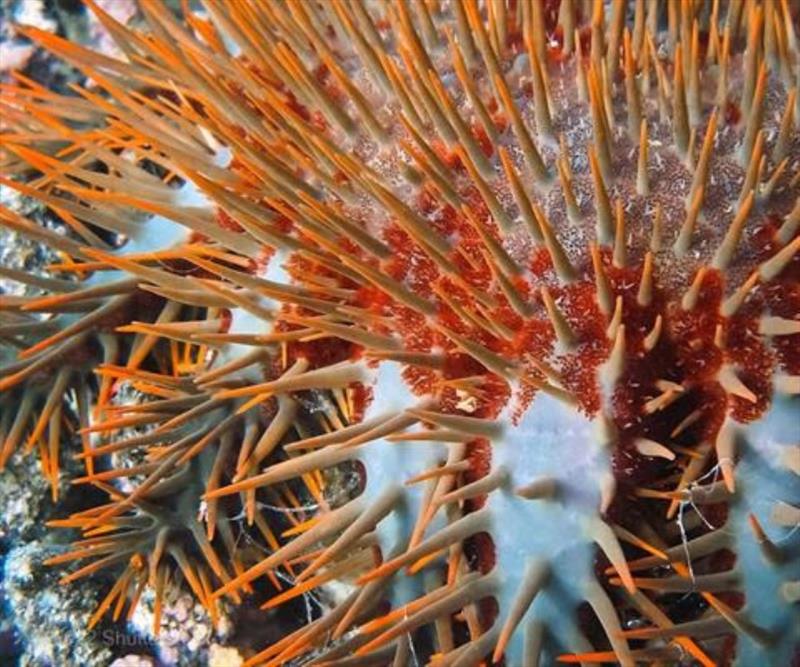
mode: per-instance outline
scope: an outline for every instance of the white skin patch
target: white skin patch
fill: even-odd
[[[776,502],[782,501],[796,506],[800,504],[800,481],[796,475],[780,465],[782,449],[800,441],[800,400],[796,397],[776,396],[768,411],[759,420],[743,427],[736,473],[737,494],[731,505],[727,529],[735,534],[736,567],[742,575],[746,603],[742,611],[752,620],[774,636],[775,641],[767,645],[759,644],[743,633],[738,633],[736,666],[743,667],[759,664],[768,665],[790,665],[795,649],[800,642],[800,605],[787,602],[781,595],[780,588],[785,582],[800,580],[800,527],[779,527],[770,522],[769,517]],[[769,539],[783,551],[784,561],[779,564],[767,563],[748,525],[748,515],[751,511],[759,519]]]
[[[445,446],[427,442],[391,442],[380,439],[361,447],[358,457],[367,472],[365,488],[362,497],[367,508],[390,486],[397,485],[435,465],[447,455]],[[393,362],[383,362],[378,368],[372,388],[374,399],[368,407],[364,417],[364,421],[386,414],[399,412],[420,404],[420,399],[411,393],[401,375],[402,366]],[[376,530],[384,558],[396,548],[404,548],[411,533],[422,503],[425,485],[421,483],[407,487],[401,505],[378,524]],[[390,596],[393,607],[402,605],[423,594],[422,577],[407,577],[402,570],[395,577]],[[443,525],[441,521],[434,521],[427,533],[431,534]]]
[[[487,505],[492,517],[491,535],[495,546],[500,616],[496,623],[502,623],[520,588],[527,562],[534,557],[546,560],[551,568],[551,576],[522,622],[533,617],[545,623],[556,644],[545,656],[570,651],[583,645],[575,623],[574,608],[585,599],[584,586],[593,577],[594,545],[584,530],[587,522],[597,516],[600,499],[599,481],[610,471],[609,457],[601,444],[596,423],[575,409],[541,392],[516,426],[503,416],[503,433],[492,441],[492,470],[502,466],[510,473],[508,485],[491,493]],[[368,474],[363,497],[366,508],[387,489],[427,469],[446,457],[446,446],[429,442],[390,442],[381,439],[361,447],[358,455]],[[420,400],[407,389],[398,364],[387,362],[380,365],[372,388],[375,398],[368,408],[365,420],[417,405]],[[407,487],[403,506],[386,517],[376,528],[385,559],[394,547],[403,547],[412,530],[423,499],[424,483]],[[389,598],[395,607],[423,594],[423,577],[409,577],[402,570],[395,574]],[[541,477],[555,477],[560,487],[554,500],[527,500],[514,494],[513,489]],[[519,626],[507,648],[508,665],[521,663],[523,632]],[[445,525],[442,509],[436,522],[425,532],[428,537]]]
[[[534,559],[546,560],[550,568],[550,578],[527,612],[507,648],[506,655],[509,665],[521,664],[523,638],[522,625],[533,618],[544,623],[557,646],[556,653],[575,651],[580,638],[575,625],[575,607],[585,599],[585,584],[594,576],[592,571],[595,547],[584,531],[586,523],[597,515],[600,498],[599,482],[609,470],[610,462],[600,443],[595,422],[565,403],[540,392],[517,426],[507,425],[503,434],[492,446],[492,468],[503,466],[510,472],[510,484],[491,494],[488,503],[493,519],[491,534],[494,543],[500,583],[498,598],[501,624],[520,589],[527,562]],[[513,490],[541,477],[553,477],[559,486],[555,499],[529,500],[516,495]],[[553,645],[547,642],[542,664],[551,664],[554,660]]]

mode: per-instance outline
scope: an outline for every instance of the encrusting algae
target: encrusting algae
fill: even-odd
[[[0,463],[18,449],[39,451],[43,474],[57,491],[64,434],[80,433],[85,474],[72,482],[104,490],[109,501],[52,523],[83,533],[51,566],[75,562],[64,582],[112,571],[116,581],[90,621],[129,618],[146,586],[156,590],[155,628],[167,587],[188,587],[214,619],[219,599],[257,598],[267,610],[320,589],[331,593],[314,620],[248,658],[247,665],[489,665],[609,664],[790,665],[800,656],[800,448],[797,427],[800,386],[800,134],[798,12],[789,0],[674,1],[510,0],[204,0],[175,14],[157,0],[139,0],[145,29],[129,29],[86,0],[125,56],[113,58],[28,26],[18,31],[84,73],[87,83],[61,95],[18,73],[2,90],[2,185],[40,201],[64,222],[63,235],[2,208],[0,224],[48,245],[60,258],[47,278],[5,269],[2,276],[40,290],[40,295],[1,297],[0,336],[15,357],[2,371]],[[347,465],[358,477],[356,493],[336,494],[331,474]],[[140,462],[114,467],[109,454],[144,451]],[[146,398],[132,402],[113,400],[124,384]]]

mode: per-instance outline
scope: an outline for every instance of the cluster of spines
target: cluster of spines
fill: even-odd
[[[59,97],[26,80],[7,92],[18,130],[3,137],[10,166],[43,173],[40,183],[3,182],[50,205],[89,247],[37,228],[6,210],[3,223],[44,240],[70,258],[77,275],[114,268],[133,277],[76,289],[17,276],[28,284],[65,294],[8,306],[20,309],[83,313],[71,324],[25,349],[2,387],[17,387],[62,359],[99,328],[109,345],[99,376],[132,379],[164,399],[148,407],[111,411],[135,415],[82,426],[85,434],[162,421],[155,433],[86,452],[85,459],[168,437],[168,445],[137,469],[89,473],[83,481],[101,484],[114,477],[144,474],[147,480],[126,496],[109,487],[117,502],[74,523],[92,531],[140,505],[162,485],[165,493],[179,486],[169,475],[216,445],[207,500],[245,491],[248,520],[258,522],[254,489],[301,477],[320,503],[318,471],[352,456],[346,449],[405,429],[416,421],[429,424],[441,440],[470,441],[491,429],[491,419],[451,415],[447,397],[458,390],[480,398],[482,385],[498,378],[571,401],[592,402],[567,384],[547,354],[550,345],[573,351],[581,343],[574,318],[554,296],[585,280],[587,259],[566,250],[543,205],[524,184],[528,176],[545,191],[557,183],[567,216],[576,225],[589,218],[573,187],[575,175],[548,89],[547,23],[539,3],[487,3],[485,21],[476,2],[453,3],[454,29],[439,30],[439,8],[402,2],[386,7],[400,60],[390,54],[372,16],[358,3],[320,6],[288,1],[285,13],[266,5],[206,3],[213,22],[186,15],[198,41],[156,3],[141,3],[155,39],[128,31],[97,10],[129,60],[114,61],[29,29],[28,33],[85,71],[109,96],[82,89],[84,100]],[[602,3],[593,3],[589,47],[578,28],[579,3],[562,2],[559,18],[565,56],[576,51],[576,89],[590,107],[593,137],[587,152],[594,194],[596,242],[590,253],[597,308],[606,321],[612,380],[620,376],[631,347],[631,315],[612,275],[629,268],[628,226],[621,199],[611,200],[615,155],[614,83],[620,71],[627,104],[627,139],[639,145],[635,191],[645,197],[653,188],[648,168],[648,120],[644,105],[654,70],[659,114],[670,122],[678,155],[694,171],[686,211],[672,244],[679,259],[691,251],[704,204],[717,126],[726,111],[733,45],[746,22],[740,160],[747,166],[738,209],[708,268],[700,267],[680,302],[686,312],[697,308],[706,276],[731,264],[754,204],[798,183],[790,168],[798,100],[791,72],[798,52],[787,1],[731,4],[721,26],[718,2],[712,5],[707,49],[701,58],[697,9],[692,3],[666,3],[669,38],[676,47],[672,78],[654,46],[659,4],[636,2],[632,32],[625,27],[625,2],[614,2],[607,26]],[[373,360],[394,360],[442,377],[444,398],[438,410],[407,411],[371,425],[328,424],[331,435],[302,438],[285,451],[315,450],[256,473],[296,422],[291,391],[332,391],[341,397],[366,376],[364,365],[341,361],[327,367],[289,356],[320,337],[347,341]],[[309,571],[321,567],[392,509],[390,504],[321,514],[304,532],[265,561],[229,581],[210,556],[207,564],[224,585],[212,595],[207,573],[195,576],[179,553],[173,556],[201,601],[236,590],[353,522],[354,530]],[[348,144],[366,136],[381,150],[402,131],[403,175],[451,207],[458,222],[439,230],[384,183],[384,175],[340,148],[332,138],[342,131]],[[251,345],[257,350],[175,384],[169,376],[138,369],[160,338],[187,346]],[[173,219],[208,241],[134,255],[111,252],[88,225],[135,238],[139,221],[119,214],[122,206]],[[543,250],[557,280],[538,287],[535,307],[524,269],[502,241],[516,227],[491,183],[504,177],[525,230]],[[441,281],[428,286],[401,277],[404,267],[390,267],[397,246],[372,234],[347,205],[367,196],[392,218],[396,233]],[[776,247],[721,306],[724,318],[733,318],[758,283],[770,283],[792,262],[798,248],[796,203],[775,233]],[[396,99],[403,129],[389,125],[352,82],[324,35],[327,21],[349,45],[378,91]],[[639,455],[688,459],[675,491],[636,489],[639,497],[670,497],[671,512],[711,459],[710,446],[687,452],[641,436],[633,443]],[[177,173],[203,191],[234,225],[220,225],[209,208],[176,204],[175,191],[118,155],[121,148]],[[533,133],[502,69],[517,36],[528,56],[537,133]],[[635,296],[639,308],[651,305],[666,223],[657,209]],[[790,87],[771,152],[761,125],[769,67],[777,70]],[[258,277],[244,257],[259,257],[264,245],[295,253],[292,286]],[[552,329],[535,358],[515,359],[515,327],[541,312]],[[334,614],[262,655],[285,660],[338,623],[340,635],[356,615],[349,606],[345,624]],[[432,60],[446,47],[475,117],[468,125]],[[280,378],[241,385],[237,373],[265,362],[258,345],[279,345],[284,358]],[[260,320],[283,323],[269,333],[225,332],[219,309],[243,309]],[[116,325],[142,289],[167,300],[155,321]],[[465,574],[436,610],[475,601],[491,590],[491,581]],[[468,68],[484,68],[486,83],[521,155],[500,146],[500,130]],[[703,107],[699,82],[703,63],[718,65],[716,107],[700,140]],[[444,493],[443,506],[488,494],[503,481],[490,475]],[[480,528],[479,513],[465,515],[435,536],[446,545],[458,544]],[[248,434],[229,486],[218,489],[231,434],[241,427]],[[663,378],[645,413],[660,413],[688,389]],[[447,665],[489,649],[497,637],[477,629],[472,646],[454,650]],[[727,393],[751,400],[753,393],[727,365],[716,378]],[[728,492],[733,489],[731,438],[714,440]],[[762,335],[794,335],[797,323],[775,315],[759,323]],[[408,550],[374,571],[385,575],[438,550]],[[668,331],[660,312],[638,344],[652,352]],[[452,486],[469,461],[462,457],[419,476],[448,478]],[[14,450],[33,408],[31,402],[12,425],[3,452]],[[426,345],[405,349],[404,317],[427,333]],[[121,370],[110,329],[135,335]],[[35,443],[58,408],[52,391],[29,442]],[[115,119],[99,132],[77,132],[67,120],[102,121],[107,113]],[[277,397],[277,417],[266,427],[248,416]],[[41,334],[34,321],[14,321],[7,335]],[[472,375],[450,376],[454,357],[471,357]],[[129,569],[104,603],[108,608],[134,580]],[[213,159],[220,142],[232,150],[233,162],[222,166]],[[430,620],[428,610],[394,629],[399,634]],[[490,163],[481,141],[499,152],[501,171]],[[226,58],[226,37],[243,51],[239,59]],[[69,143],[58,158],[50,157],[48,142]],[[45,469],[57,479],[52,438]],[[361,610],[377,591],[366,586],[359,596]],[[780,379],[788,393],[796,393],[796,375]],[[98,159],[115,172],[111,177],[90,168]],[[195,269],[185,276],[169,262],[188,262]],[[307,67],[309,54],[317,55],[326,72]],[[326,581],[310,576],[294,595]],[[394,308],[376,309],[371,303],[377,293]],[[281,311],[266,307],[263,296],[287,304]],[[352,101],[353,116],[337,103],[337,94]],[[542,142],[559,146],[553,163]],[[122,77],[138,82],[139,90],[122,88]],[[205,418],[196,432],[176,429]],[[159,77],[169,71],[172,85],[165,90]],[[672,437],[692,425],[681,422]],[[713,342],[724,342],[719,326]],[[20,118],[20,108],[37,113]]]

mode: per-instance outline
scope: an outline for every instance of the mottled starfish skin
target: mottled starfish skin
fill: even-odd
[[[86,539],[52,563],[92,558],[66,580],[127,564],[92,621],[133,608],[148,582],[161,598],[171,572],[177,571],[212,615],[219,595],[238,601],[266,576],[274,589],[268,609],[313,590],[346,590],[325,615],[254,656],[248,664],[283,664],[321,650],[331,661],[351,654],[402,666],[413,652],[437,652],[436,664],[473,665],[485,657],[527,667],[541,660],[678,663],[688,653],[700,664],[787,664],[797,649],[798,513],[798,445],[790,427],[798,413],[798,156],[797,41],[786,0],[713,8],[711,16],[684,2],[659,9],[655,3],[634,2],[626,31],[626,3],[548,3],[224,3],[208,0],[209,20],[190,13],[182,26],[158,2],[141,2],[151,37],[129,31],[100,14],[131,62],[115,62],[31,29],[26,33],[82,69],[101,89],[86,86],[82,100],[51,94],[24,80],[4,90],[4,164],[20,179],[3,183],[40,199],[63,217],[80,242],[43,233],[7,210],[0,223],[43,240],[95,272],[80,287],[30,282],[65,296],[4,302],[3,332],[23,349],[1,382],[4,410],[2,461],[26,438],[42,452],[44,474],[57,483],[60,395],[76,384],[88,482],[109,492],[111,502],[58,523],[83,529]],[[326,499],[324,470],[351,461],[362,470],[361,495],[343,504]],[[107,400],[118,379],[154,396],[144,405],[112,406]],[[147,446],[145,464],[105,471],[101,454]],[[182,187],[169,189],[136,165],[141,159],[180,176]],[[65,310],[60,329],[45,331],[24,312]],[[120,249],[109,248],[79,221],[131,237]],[[87,372],[102,362],[97,410],[89,414]],[[261,512],[263,502],[288,508],[290,527]],[[155,432],[122,440],[118,428],[150,424]],[[263,540],[270,555],[262,561],[237,544]],[[117,477],[135,480],[130,494],[109,486]],[[242,511],[247,522],[237,538],[231,520]]]

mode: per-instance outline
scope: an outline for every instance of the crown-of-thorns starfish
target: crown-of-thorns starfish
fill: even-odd
[[[28,26],[17,30],[83,72],[87,82],[64,96],[18,73],[2,90],[2,185],[43,202],[64,223],[62,235],[2,208],[0,225],[46,244],[63,258],[46,277],[3,268],[0,275],[27,285],[29,296],[2,298],[0,334],[15,356],[0,378],[2,464],[19,448],[40,450],[43,472],[58,491],[60,442],[70,430],[80,434],[86,475],[74,481],[107,491],[110,502],[53,523],[82,530],[84,539],[50,562],[88,561],[65,581],[111,569],[118,578],[91,621],[131,614],[147,584],[156,588],[156,628],[166,587],[184,581],[214,618],[218,598],[268,594],[266,609],[318,590],[332,598],[314,620],[249,658],[247,664],[405,665],[422,658],[437,666],[583,664],[789,665],[799,655],[800,447],[797,427],[800,386],[800,165],[797,10],[788,0],[676,1],[362,0],[207,0],[174,14],[156,0],[139,0],[144,30],[130,29],[84,0],[117,42],[119,57],[101,54]],[[361,488],[342,500],[329,472],[349,464]],[[131,405],[114,397],[124,382],[147,397]],[[142,450],[141,463],[126,466],[109,457]]]

